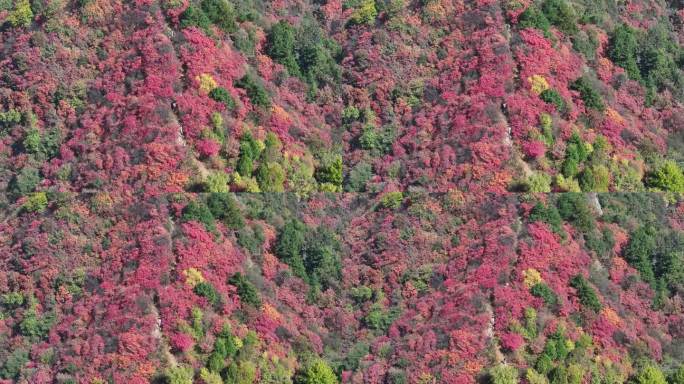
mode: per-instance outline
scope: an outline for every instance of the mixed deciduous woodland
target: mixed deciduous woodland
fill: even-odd
[[[684,384],[684,2],[661,0],[0,0],[0,383],[157,384],[410,384]]]
[[[483,380],[514,382],[622,382],[655,373],[677,384],[684,352],[684,318],[682,314],[684,282],[684,200],[657,194],[518,194],[475,196],[454,191],[446,193],[316,194],[304,200],[291,193],[247,193],[175,194],[131,202],[97,194],[63,195],[42,211],[23,212],[3,223],[1,289],[1,375],[5,382],[304,383],[473,383]]]

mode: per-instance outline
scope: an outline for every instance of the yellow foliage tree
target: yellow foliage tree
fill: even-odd
[[[206,368],[201,368],[200,371],[200,377],[203,381],[204,383],[209,384],[223,384],[223,381],[220,375],[216,373],[210,371]]]
[[[182,272],[186,279],[186,283],[193,288],[198,284],[205,281],[204,277],[200,271],[194,268],[189,268]]]
[[[526,269],[528,270],[523,271],[524,283],[528,288],[540,283],[543,281],[540,272],[533,268]]]
[[[361,4],[359,8],[357,8],[351,16],[351,22],[354,24],[370,24],[375,21],[378,12],[375,6],[375,0],[364,0]]]
[[[202,94],[207,94],[217,87],[217,83],[211,75],[206,73],[204,73],[197,76],[196,79],[199,84],[199,89]]]
[[[29,0],[18,0],[15,5],[14,9],[10,13],[7,18],[7,21],[14,27],[27,27],[31,22],[34,16],[31,7]]]
[[[48,204],[48,200],[47,196],[45,192],[35,192],[30,195],[27,200],[24,204],[23,207],[26,211],[31,212],[41,212],[46,209]]]
[[[531,87],[531,90],[534,94],[539,95],[546,90],[549,89],[549,85],[547,81],[543,76],[539,75],[533,75],[527,79]]]

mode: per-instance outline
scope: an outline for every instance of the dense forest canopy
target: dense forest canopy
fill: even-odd
[[[313,384],[353,383],[558,384],[684,384],[684,2],[655,0],[0,0],[0,383]]]

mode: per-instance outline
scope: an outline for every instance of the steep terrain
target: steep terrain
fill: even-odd
[[[2,100],[2,181],[8,191],[3,204],[11,204],[40,185],[79,193],[102,188],[116,188],[138,197],[171,192],[292,191],[303,197],[315,191],[375,192],[408,188],[445,192],[454,187],[470,192],[534,192],[683,191],[682,75],[681,14],[676,5],[653,1],[444,1],[371,0],[339,2],[240,1],[206,0],[191,4],[176,0],[134,2],[40,0],[4,5]]]
[[[684,3],[658,0],[135,0],[0,0],[0,383],[296,383],[415,383],[570,384],[595,383],[684,384],[684,56]]]
[[[621,382],[657,361],[665,372],[675,372],[683,358],[684,320],[682,309],[684,229],[684,203],[655,194],[598,195],[603,214],[599,215],[585,194],[474,197],[453,192],[445,194],[317,195],[303,202],[293,194],[237,194],[178,195],[131,205],[103,201],[102,197],[65,196],[57,209],[40,214],[26,213],[3,224],[1,283],[2,291],[2,376],[10,382],[146,382],[154,379],[174,383],[186,383],[194,375],[205,382],[273,383],[308,382],[306,368],[323,360],[345,383],[472,382],[504,367],[520,368],[522,377],[548,375],[551,381]]]

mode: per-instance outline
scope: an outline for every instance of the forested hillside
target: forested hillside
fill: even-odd
[[[211,0],[200,1],[6,0],[0,5],[3,76],[0,80],[1,102],[3,205],[11,206],[35,191],[55,189],[84,193],[94,190],[115,190],[129,196],[149,196],[172,192],[291,191],[303,197],[318,191],[378,192],[410,188],[442,193],[454,188],[469,192],[549,192],[684,191],[682,113],[682,14],[674,4],[657,1],[498,1],[384,0],[299,2],[295,1]]]
[[[556,384],[684,384],[684,2],[669,0],[0,0],[0,383],[311,384],[355,383]]]
[[[529,382],[616,383],[646,375],[642,383],[665,383],[652,378],[672,375],[671,383],[681,383],[684,337],[682,306],[684,287],[684,202],[653,194],[488,195],[486,199],[457,192],[434,194],[392,192],[380,195],[358,194],[316,195],[305,201],[292,194],[180,194],[138,202],[135,207],[96,196],[67,195],[42,213],[25,206],[23,213],[2,225],[2,292],[1,376],[9,382],[119,382],[216,383],[338,383],[469,383],[490,378],[496,383],[512,383],[518,375]]]

